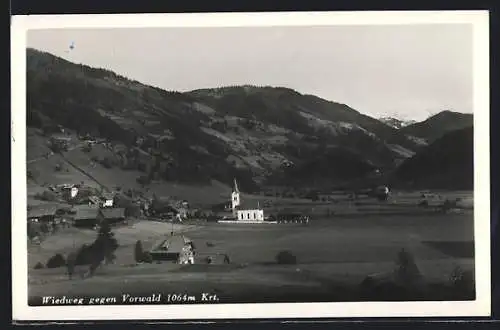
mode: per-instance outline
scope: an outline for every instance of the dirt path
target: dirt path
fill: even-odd
[[[78,171],[96,183],[107,192],[110,192],[109,188],[100,182],[94,177],[89,173],[82,169],[66,158],[64,154],[61,153],[60,155],[64,160],[66,162]]]

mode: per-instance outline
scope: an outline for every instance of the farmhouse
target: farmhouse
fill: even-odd
[[[150,250],[151,255],[153,260],[163,260],[178,261],[182,255],[191,247],[191,240],[186,237],[182,235],[174,235],[162,241]]]
[[[169,200],[163,200],[156,198],[158,199],[153,199],[148,208],[149,213],[156,216],[172,217],[176,216],[179,212],[176,208],[171,205]]]
[[[264,221],[264,210],[260,208],[260,206],[257,202],[257,207],[252,207],[248,205],[243,204],[240,197],[240,194],[236,180],[234,180],[234,188],[231,196],[233,216],[235,216],[238,221]]]
[[[69,184],[62,186],[62,191],[64,198],[68,199],[72,199],[76,197],[79,191],[78,186],[70,184]]]
[[[97,219],[98,223],[99,223],[105,220],[110,224],[114,224],[125,221],[126,218],[125,213],[125,208],[103,208],[99,210],[99,211]]]
[[[52,148],[56,148],[58,150],[68,150],[69,144],[71,140],[71,138],[62,134],[55,134],[51,136],[50,141]]]
[[[28,220],[34,222],[40,222],[51,223],[55,221],[56,215],[58,208],[56,204],[40,204],[42,205],[31,206],[28,208],[27,217]]]
[[[74,219],[73,217],[75,227],[82,227],[91,228],[98,224],[99,207],[96,206],[78,205],[73,208],[75,212]]]

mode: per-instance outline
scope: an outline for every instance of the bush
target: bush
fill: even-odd
[[[35,180],[38,176],[38,172],[34,170],[30,169],[32,170],[27,170],[27,178],[30,179]]]
[[[61,254],[56,254],[49,259],[46,265],[47,268],[56,268],[61,267],[66,265],[66,262],[64,258]]]
[[[442,210],[445,212],[447,212],[451,210],[452,209],[457,207],[457,205],[456,201],[452,201],[448,199],[447,198],[441,206]]]
[[[81,149],[83,152],[88,153],[92,151],[92,148],[91,144],[88,144],[84,145]]]
[[[152,263],[153,261],[152,255],[148,252],[147,251],[143,253],[143,261],[141,262],[148,263]]]
[[[297,263],[297,259],[295,255],[294,255],[289,251],[282,251],[277,254],[275,259],[278,264],[295,264]]]
[[[56,199],[56,194],[52,192],[47,190],[41,193],[42,194],[38,193],[35,195],[35,199],[41,200],[44,201],[55,201]]]
[[[42,269],[46,267],[40,262],[38,262],[34,267],[34,269]]]
[[[475,292],[475,286],[474,279],[472,271],[467,271],[463,270],[460,266],[455,267],[450,276],[450,283],[453,288],[454,289],[461,292]]]
[[[108,169],[112,168],[114,165],[111,159],[107,157],[105,157],[100,161],[101,165]]]
[[[140,206],[135,204],[132,204],[125,207],[125,216],[128,217],[136,217],[140,216],[141,212],[141,210]]]
[[[147,176],[143,175],[141,176],[140,176],[136,179],[137,183],[141,184],[142,185],[146,185],[150,183],[151,183],[151,179]]]

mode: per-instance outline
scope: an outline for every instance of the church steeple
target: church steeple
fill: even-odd
[[[240,194],[237,183],[236,179],[234,179],[234,184],[233,191],[231,195],[231,199],[233,214],[236,214],[236,210],[239,205],[240,207]]]
[[[239,193],[239,191],[236,179],[234,177],[234,185],[233,192],[238,193]]]

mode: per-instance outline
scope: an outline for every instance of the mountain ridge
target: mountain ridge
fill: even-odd
[[[430,143],[450,131],[462,129],[473,125],[473,114],[456,112],[449,110],[445,110],[429,117],[423,121],[401,128],[401,131],[405,134],[425,139]]]
[[[128,167],[139,166],[140,159],[132,150],[136,148],[149,155],[147,175],[174,182],[206,182],[213,179],[228,183],[236,176],[249,188],[265,183],[267,178],[277,178],[273,174],[282,170],[284,164],[306,169],[313,158],[319,168],[323,168],[322,161],[317,159],[318,151],[341,150],[335,155],[355,155],[347,157],[352,163],[353,168],[363,169],[370,168],[394,169],[397,165],[417,152],[421,146],[399,130],[389,126],[344,104],[301,93],[287,87],[257,86],[248,85],[198,89],[188,92],[166,91],[154,86],[149,86],[107,70],[70,62],[46,52],[27,49],[27,124],[34,127],[61,126],[75,130],[78,134],[105,138],[130,149],[124,157]],[[350,167],[348,162],[341,167],[346,171]],[[364,170],[354,175],[363,175]]]

